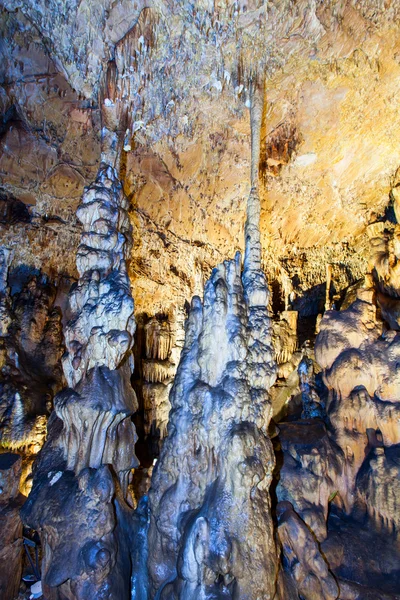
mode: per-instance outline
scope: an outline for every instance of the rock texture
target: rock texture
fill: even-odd
[[[365,230],[372,213],[382,214],[398,163],[398,134],[397,105],[399,72],[398,53],[398,6],[390,1],[385,10],[374,2],[287,2],[279,8],[267,2],[242,2],[229,6],[202,2],[192,10],[185,2],[108,2],[78,4],[41,3],[35,8],[23,0],[7,0],[3,14],[4,48],[4,114],[9,116],[4,134],[1,173],[3,188],[17,199],[28,203],[32,221],[23,245],[16,244],[14,259],[46,264],[57,272],[75,275],[75,261],[68,249],[78,245],[80,232],[74,214],[83,186],[94,179],[100,152],[100,122],[124,142],[123,166],[126,194],[134,199],[131,217],[138,230],[129,273],[136,284],[136,308],[152,315],[168,311],[173,303],[181,305],[201,290],[214,265],[243,248],[243,199],[249,192],[248,178],[242,178],[250,163],[249,125],[244,108],[248,95],[244,74],[252,55],[265,67],[267,103],[261,138],[261,235],[264,264],[269,264],[268,277],[283,287],[288,277],[300,298],[306,291],[324,299],[315,287],[325,284],[326,263],[332,264],[332,285],[338,294],[362,276],[367,268],[368,238]],[[1,237],[11,243],[12,233],[2,226]],[[22,225],[12,225],[14,238]],[[44,245],[51,250],[45,262]],[[14,105],[18,119],[10,116]],[[26,156],[35,156],[34,165]]]
[[[278,523],[278,535],[288,570],[294,581],[294,586],[289,581],[285,582],[286,589],[281,591],[288,599],[293,592],[293,587],[297,590],[301,597],[311,600],[336,600],[339,596],[339,588],[334,577],[329,571],[328,565],[319,549],[318,544],[311,531],[294,511],[292,505],[288,502],[282,502],[277,505]]]
[[[142,0],[3,0],[0,15],[0,441],[3,449],[15,448],[23,456],[21,489],[28,491],[30,463],[48,436],[34,470],[34,486],[25,509],[26,520],[42,532],[44,594],[52,600],[94,597],[145,600],[156,598],[325,598],[398,600],[399,360],[400,310],[400,183],[399,156],[400,8],[397,0],[242,0],[233,2]],[[137,333],[130,285],[135,289]],[[245,258],[229,261],[239,248]],[[61,368],[63,326],[66,351]],[[135,332],[134,373],[131,353]],[[189,311],[185,336],[182,322]]]
[[[299,421],[278,424],[283,464],[280,470],[277,494],[285,509],[292,511],[286,501],[291,503],[316,537],[328,550],[327,559],[338,576],[360,582],[368,588],[372,598],[381,585],[379,568],[372,568],[366,576],[366,570],[357,568],[352,558],[360,543],[355,530],[368,524],[371,540],[384,536],[394,541],[394,553],[398,556],[398,509],[397,505],[399,433],[397,329],[391,329],[395,321],[389,307],[389,299],[396,299],[396,257],[390,254],[395,245],[397,227],[379,220],[370,227],[371,241],[370,272],[356,291],[348,295],[354,298],[340,311],[327,309],[321,321],[315,344],[315,359],[322,370],[319,388],[313,375],[314,363],[310,358],[303,358],[298,367],[303,408]],[[295,548],[299,535],[286,526],[283,539],[279,531],[285,559],[284,574],[292,572],[297,586],[311,586],[302,593],[306,598],[331,597],[334,587],[327,591],[317,587],[323,584],[311,576],[309,558]],[[340,597],[365,597],[350,585],[350,589],[339,579]],[[387,589],[390,597],[396,586],[396,576],[392,574]],[[329,505],[333,502],[337,506],[335,516],[328,519]],[[319,574],[328,572],[326,564]],[[338,531],[344,532],[339,543]],[[350,549],[342,550],[347,543]],[[347,559],[352,566],[345,566]]]
[[[19,512],[24,499],[19,492],[19,482],[21,475],[21,459],[17,454],[3,453],[0,457],[0,523],[1,529],[0,556],[2,567],[0,577],[0,588],[1,598],[5,600],[14,600],[19,590],[22,567],[23,542],[22,537],[22,523]]]

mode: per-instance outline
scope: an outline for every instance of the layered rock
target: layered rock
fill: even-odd
[[[334,428],[334,435],[345,456],[343,476],[346,482],[340,485],[344,494],[343,501],[348,512],[354,507],[356,478],[371,443],[371,432],[377,432],[386,447],[399,444],[400,436],[398,417],[400,409],[398,401],[399,393],[398,363],[399,337],[395,330],[388,331],[377,314],[375,291],[371,288],[361,288],[358,292],[358,298],[346,309],[340,312],[328,311],[321,322],[321,330],[315,343],[315,354],[320,365],[324,368],[323,379],[329,391],[327,411]]]
[[[332,310],[327,298],[327,309],[320,322],[315,345],[315,361],[305,355],[298,368],[303,411],[300,418],[293,422],[279,423],[279,439],[283,462],[276,491],[278,500],[284,501],[291,526],[279,527],[278,532],[283,546],[284,566],[282,581],[290,598],[291,581],[295,581],[298,592],[305,598],[337,597],[338,589],[314,541],[311,545],[321,564],[314,573],[307,554],[308,543],[298,544],[300,527],[299,515],[319,542],[323,542],[334,572],[343,578],[357,579],[371,589],[371,598],[379,586],[379,569],[360,569],[353,558],[359,551],[355,528],[362,523],[369,523],[371,541],[383,533],[397,539],[398,511],[397,502],[399,429],[398,332],[387,328],[390,320],[382,305],[384,280],[386,298],[395,294],[396,263],[385,254],[390,234],[379,222],[373,227],[371,267],[371,275],[348,294],[350,301],[345,299],[343,311]],[[364,598],[355,584],[339,581],[340,597]],[[318,385],[314,376],[315,365],[321,370]],[[328,517],[330,503],[334,503],[334,517]],[[324,576],[332,583],[324,589]],[[377,252],[379,238],[384,251]],[[287,500],[293,505],[288,509]],[[346,561],[353,566],[347,568]],[[343,531],[343,538],[337,532]]]
[[[94,597],[103,600],[114,598],[128,599],[130,595],[130,554],[128,549],[134,541],[129,539],[130,534],[129,523],[124,522],[126,506],[115,484],[109,467],[104,465],[98,469],[84,468],[77,477],[68,469],[56,470],[63,467],[62,463],[53,462],[54,470],[40,472],[40,467],[35,477],[41,477],[41,485],[36,486],[37,478],[34,483],[33,491],[24,507],[23,515],[40,533],[43,552],[41,569],[43,590],[47,598],[54,600],[69,598],[83,599]],[[46,467],[51,469],[49,460]]]

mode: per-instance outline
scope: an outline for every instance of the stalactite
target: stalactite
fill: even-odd
[[[250,178],[251,188],[249,197],[247,203],[247,214],[245,228],[245,245],[244,268],[244,277],[250,276],[250,271],[256,271],[261,269],[260,215],[259,180],[259,172],[261,125],[264,101],[264,80],[260,80],[260,75],[254,74],[250,84],[250,116],[251,138],[251,169]]]
[[[327,263],[326,268],[326,286],[325,307],[325,311],[330,310],[331,308],[330,291],[332,276],[332,265]]]

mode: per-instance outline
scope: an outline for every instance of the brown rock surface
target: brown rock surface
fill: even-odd
[[[19,492],[19,485],[21,474],[21,459],[17,454],[3,453],[0,456],[0,526],[1,530],[0,551],[0,559],[2,567],[0,573],[0,592],[2,600],[14,600],[19,590],[22,567],[23,542],[22,537],[22,522],[19,512],[24,500],[23,496]]]

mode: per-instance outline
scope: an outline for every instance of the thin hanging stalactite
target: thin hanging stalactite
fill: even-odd
[[[257,270],[261,268],[260,216],[259,179],[260,146],[261,142],[261,131],[264,97],[264,79],[255,73],[251,78],[249,89],[250,93],[250,116],[251,138],[251,188],[247,204],[247,212],[245,228],[245,244],[244,273]]]

